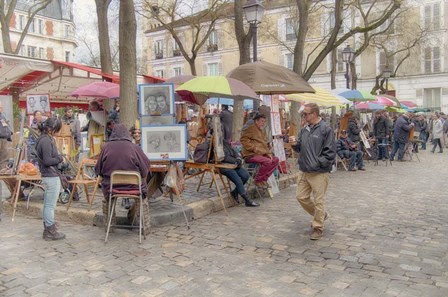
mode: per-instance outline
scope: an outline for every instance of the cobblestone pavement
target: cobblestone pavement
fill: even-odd
[[[190,231],[183,225],[154,228],[150,236],[140,245],[137,232],[118,230],[111,234],[108,243],[104,243],[104,232],[102,228],[62,223],[61,229],[68,235],[66,241],[46,242],[41,239],[42,225],[40,221],[19,216],[13,224],[6,216],[0,224],[0,296],[376,296],[448,296],[448,214],[446,183],[448,155],[422,152],[420,156],[421,162],[395,162],[387,168],[383,161],[377,166],[368,162],[366,172],[351,172],[339,171],[331,176],[327,200],[328,210],[331,215],[325,226],[324,238],[314,242],[309,240],[310,219],[300,207],[294,197],[295,187],[289,187],[274,198],[262,200],[259,208],[236,207],[229,209],[229,217],[222,211],[192,222]]]

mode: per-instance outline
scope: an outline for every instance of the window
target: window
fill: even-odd
[[[424,51],[424,72],[427,73],[437,73],[441,71],[441,65],[440,48],[438,47],[426,47]]]
[[[207,64],[207,76],[219,76],[219,67],[218,63],[211,63]]]
[[[37,47],[32,46],[28,46],[28,55],[29,57],[33,57],[33,58],[37,57]]]
[[[156,70],[155,72],[155,76],[160,77],[162,77],[163,79],[164,75],[164,71],[162,70]]]
[[[379,31],[384,32],[390,34],[394,34],[395,32],[395,23],[392,23],[392,25],[390,20],[386,20],[380,27]]]
[[[294,55],[291,53],[289,53],[285,55],[285,65],[286,63],[285,67],[291,70],[293,70],[294,60]]]
[[[69,25],[65,25],[64,30],[64,36],[65,38],[69,38],[70,36],[70,27]]]
[[[38,33],[41,34],[45,34],[43,33],[44,31],[44,21],[40,19],[38,21]]]
[[[324,21],[324,33],[323,31],[324,36],[328,35],[334,29],[335,25],[335,17],[334,12],[331,12],[327,14],[323,14],[326,19]],[[349,12],[344,12],[344,14],[342,17],[343,21],[338,33],[339,36],[348,32],[350,28],[351,19],[350,18]]]
[[[26,49],[25,45],[22,44],[20,48],[19,55],[24,56],[25,56],[26,50]]]
[[[181,56],[181,52],[179,47],[175,40],[173,40],[173,55],[174,57],[179,56]]]
[[[289,18],[285,20],[286,28],[286,40],[288,41],[295,40],[296,38],[296,34],[294,29],[295,27],[295,25],[292,18]]]
[[[22,30],[24,29],[25,25],[25,16],[21,15],[19,17],[19,29]]]
[[[178,76],[182,75],[182,68],[180,67],[174,67],[173,70],[173,76]]]
[[[65,51],[65,62],[70,62],[70,53],[71,55],[70,51]]]
[[[162,59],[163,57],[163,41],[161,40],[156,40],[154,44],[154,51],[156,59]]]
[[[28,32],[30,33],[34,33],[35,31],[35,20],[33,20],[35,19],[31,20],[30,25],[28,28]]]
[[[39,58],[44,59],[45,59],[45,49],[43,48],[39,48]]]
[[[439,110],[440,110],[441,106],[441,89],[439,88],[429,88],[424,90],[423,107],[428,108],[435,108]]]
[[[218,34],[216,30],[213,30],[210,34],[208,40],[207,50],[208,52],[212,52],[218,50]]]
[[[379,67],[378,71],[381,73],[387,64],[391,71],[394,71],[395,69],[394,61],[393,57],[387,59],[386,53],[383,51],[382,50],[379,54]]]
[[[433,4],[428,4],[424,6],[424,27],[429,30],[440,30],[441,28],[441,8],[440,3],[431,3]]]

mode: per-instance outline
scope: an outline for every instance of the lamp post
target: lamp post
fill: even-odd
[[[349,89],[350,89],[350,83],[349,68],[351,63],[353,63],[355,56],[355,51],[348,45],[343,49],[342,54],[342,59],[346,64],[346,71],[345,75],[346,81],[346,88]]]
[[[253,36],[253,62],[257,62],[257,33],[258,25],[261,21],[263,17],[265,9],[259,0],[247,0],[246,4],[243,7],[244,13],[245,11],[246,18],[251,27]],[[259,100],[253,100],[253,109],[258,111],[259,104]]]
[[[387,95],[388,93],[388,81],[391,75],[391,70],[388,65],[385,65],[385,66],[383,70],[383,77],[385,78],[386,88],[385,94]]]

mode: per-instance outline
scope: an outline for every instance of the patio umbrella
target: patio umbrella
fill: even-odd
[[[314,93],[315,91],[306,80],[296,73],[282,66],[273,64],[263,61],[256,61],[258,62],[244,64],[237,67],[228,73],[227,77],[237,79],[243,82],[252,88],[256,93],[268,95],[279,94],[308,93]]]
[[[355,104],[355,110],[366,110],[370,111],[375,110],[382,110],[386,107],[385,106],[371,102],[360,102]]]
[[[204,103],[209,104],[224,104],[232,106],[234,105],[234,101],[233,99],[225,98],[220,98],[212,97],[214,98],[210,98]],[[251,99],[245,99],[243,105],[245,109],[252,109],[253,107],[253,100]]]
[[[354,89],[355,90],[345,89],[335,89],[331,91],[333,92],[331,93],[339,95],[351,101],[356,102],[373,101],[377,100],[375,96],[373,95],[368,91],[364,90],[360,90]]]
[[[194,78],[196,78],[196,76],[192,75],[181,75],[177,76],[174,76],[169,78],[164,82],[167,83],[173,83],[177,85],[180,85]]]
[[[409,108],[413,108],[417,107],[417,104],[411,101],[401,100],[403,101],[399,101],[401,105],[403,105]]]
[[[378,95],[376,96],[377,100],[373,101],[371,101],[372,103],[379,104],[385,106],[398,106],[396,102],[382,95]]]
[[[242,82],[238,80],[221,76],[205,76],[201,77],[197,77],[183,84],[176,89],[176,92],[181,96],[183,100],[191,102],[201,105],[204,104],[209,97],[229,98],[237,100],[252,99],[260,100],[259,96],[248,86]]]
[[[400,101],[395,97],[390,95],[382,94],[381,95],[377,95],[376,98],[379,99],[384,99],[389,100],[394,103],[394,106],[399,106],[397,107],[401,106],[400,103]]]
[[[294,101],[301,102],[303,101],[307,103],[315,103],[319,105],[326,106],[337,106],[345,104],[350,104],[350,101],[338,95],[333,94],[329,91],[322,88],[313,86],[313,89],[317,92],[313,93],[287,94],[284,97],[289,100]]]
[[[408,112],[403,108],[396,107],[390,106],[392,107],[386,107],[386,110],[392,112],[403,113]]]
[[[111,83],[112,82],[107,82],[101,81],[103,82],[96,82],[85,85],[78,88],[70,94],[73,96],[77,97],[81,96],[88,97],[104,98],[108,98],[112,99],[115,98],[119,98],[120,94],[120,88],[119,84]]]

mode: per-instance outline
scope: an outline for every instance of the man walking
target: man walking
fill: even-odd
[[[296,198],[305,211],[314,217],[312,224],[312,232],[310,236],[310,240],[318,240],[323,236],[324,220],[328,218],[328,214],[325,210],[325,196],[329,180],[329,174],[335,161],[336,151],[334,134],[332,130],[319,116],[319,106],[313,102],[305,105],[302,118],[305,123],[304,127],[300,132],[297,143],[293,148],[300,153],[298,162],[299,166],[299,172],[297,181],[298,185]],[[294,137],[291,137],[290,142],[295,142]],[[314,202],[310,197],[313,192]]]
[[[393,150],[390,156],[390,161],[393,161],[396,154],[398,150],[398,161],[403,161],[405,146],[409,141],[409,131],[414,127],[414,123],[410,123],[410,119],[413,114],[408,112],[398,118],[395,124],[393,139],[394,137]]]

